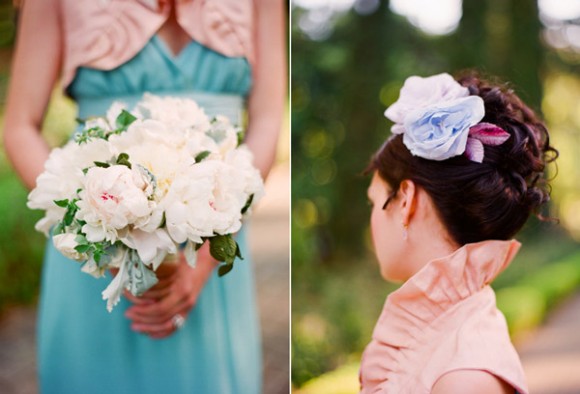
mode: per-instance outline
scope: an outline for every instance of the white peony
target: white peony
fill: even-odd
[[[220,148],[216,142],[210,137],[204,133],[192,133],[188,140],[187,147],[187,151],[189,155],[193,158],[197,157],[197,155],[205,151],[210,152],[210,155],[205,159],[217,159],[221,158]]]
[[[181,243],[189,239],[197,243],[202,243],[201,237],[207,237],[216,234],[228,234],[237,232],[241,226],[241,210],[247,201],[247,194],[243,191],[246,185],[244,177],[240,176],[240,172],[233,167],[217,160],[206,160],[194,165],[176,179],[162,203],[165,208],[167,229],[174,242]]]
[[[126,234],[127,235],[119,240],[130,248],[136,250],[142,262],[148,265],[152,264],[154,271],[164,259],[168,253],[176,253],[177,249],[176,246],[167,233],[165,229],[159,228],[151,232],[146,232],[138,229],[134,229]]]
[[[147,191],[151,186],[141,174],[135,165],[132,170],[123,165],[115,165],[107,168],[93,167],[87,173],[84,180],[84,188],[80,193],[81,200],[77,204],[79,208],[76,217],[86,222],[82,229],[90,242],[99,242],[105,240],[113,242],[117,239],[117,231],[141,219],[149,217],[153,208],[154,202],[148,200]]]
[[[224,161],[238,172],[240,178],[242,178],[245,185],[244,190],[247,197],[253,194],[254,195],[252,205],[256,204],[265,194],[263,180],[259,170],[253,166],[253,155],[246,145],[241,145],[236,149],[229,152],[225,157]]]
[[[64,233],[53,236],[52,240],[55,247],[58,250],[66,257],[78,261],[82,261],[87,260],[88,256],[84,253],[80,253],[75,249],[79,244],[75,241],[77,234]]]
[[[211,202],[213,186],[210,173],[200,177],[190,177],[188,173],[183,173],[174,179],[169,190],[160,204],[165,209],[166,224],[167,230],[172,239],[177,243],[181,243],[185,242],[189,239],[197,243],[202,243],[201,237],[213,236],[213,226],[211,220]]]
[[[238,130],[232,125],[227,117],[223,116],[217,116],[211,125],[211,129],[206,134],[213,139],[217,145],[222,158],[229,152],[237,148],[238,142]]]
[[[55,205],[54,200],[74,199],[78,189],[82,188],[84,175],[83,169],[94,165],[94,161],[108,161],[112,156],[110,146],[106,140],[94,140],[89,143],[79,145],[71,141],[61,148],[54,149],[50,154],[45,166],[45,171],[36,179],[36,186],[28,196],[28,207],[32,209],[41,209],[46,211],[45,217],[36,224],[36,229],[47,234],[51,227],[55,225],[64,215],[65,209]]]
[[[204,131],[208,129],[210,125],[209,119],[201,107],[199,107],[195,101],[187,98],[167,97],[160,97],[149,94],[145,94],[142,101],[139,102],[135,108],[135,112],[139,118],[150,119],[162,122],[169,128],[178,129],[186,129],[193,128],[197,130]]]
[[[165,124],[156,120],[144,119],[146,120],[137,120],[132,123],[126,131],[120,134],[110,136],[109,141],[114,148],[121,151],[133,146],[137,143],[141,143],[146,142],[152,144],[165,146],[177,149],[181,149],[187,144],[188,138],[187,133],[170,128]]]
[[[128,153],[130,163],[137,163],[148,171],[154,176],[155,182],[155,195],[154,199],[158,201],[162,199],[169,189],[177,173],[181,172],[196,162],[193,157],[184,146],[182,150],[174,146],[161,143],[156,140],[141,138],[138,133],[128,134],[128,131],[117,138],[111,137],[111,144],[118,153]]]

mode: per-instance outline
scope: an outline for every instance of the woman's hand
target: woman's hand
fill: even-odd
[[[131,321],[131,328],[135,331],[146,334],[153,338],[159,339],[169,336],[178,329],[175,319],[178,315],[185,319],[196,303],[198,296],[218,263],[210,256],[208,242],[199,250],[197,264],[195,268],[190,267],[186,261],[183,253],[178,254],[178,261],[163,263],[156,271],[159,282],[140,297],[133,296],[129,292],[125,292],[125,296],[135,304],[124,313]]]

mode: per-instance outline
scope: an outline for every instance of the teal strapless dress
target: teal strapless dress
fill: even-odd
[[[236,262],[233,272],[219,279],[215,273],[206,284],[183,328],[167,339],[155,340],[131,330],[129,321],[123,314],[130,304],[124,297],[111,314],[107,312],[101,293],[111,279],[96,279],[80,271],[79,264],[64,257],[48,242],[43,273],[38,332],[40,389],[43,394],[122,394],[241,393],[255,394],[261,392],[261,351],[252,266],[243,232],[237,236],[246,260]],[[231,118],[239,115],[243,98],[251,88],[251,69],[245,58],[227,58],[193,41],[175,58],[158,37],[154,36],[135,58],[117,68],[109,71],[80,68],[68,93],[78,101],[80,117],[102,114],[113,100],[120,98],[131,106],[145,91],[165,95],[187,95],[196,99],[212,113],[227,113]]]

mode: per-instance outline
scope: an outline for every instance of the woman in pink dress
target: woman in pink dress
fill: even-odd
[[[393,134],[372,158],[368,171],[374,174],[367,194],[372,204],[371,223],[372,237],[382,276],[387,280],[406,282],[388,297],[370,342],[363,355],[360,373],[361,393],[486,393],[528,393],[519,357],[510,341],[505,319],[496,306],[494,293],[489,284],[511,262],[521,245],[512,238],[532,213],[548,200],[544,172],[546,163],[555,159],[557,152],[550,146],[547,130],[534,113],[511,90],[487,82],[473,73],[456,81],[447,73],[426,78],[410,77],[403,86],[398,100],[384,114],[394,122]]]

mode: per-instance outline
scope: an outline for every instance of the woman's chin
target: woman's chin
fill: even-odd
[[[381,267],[380,272],[383,279],[388,282],[395,283],[401,283],[405,282],[408,278],[404,273],[391,270],[390,269]]]

